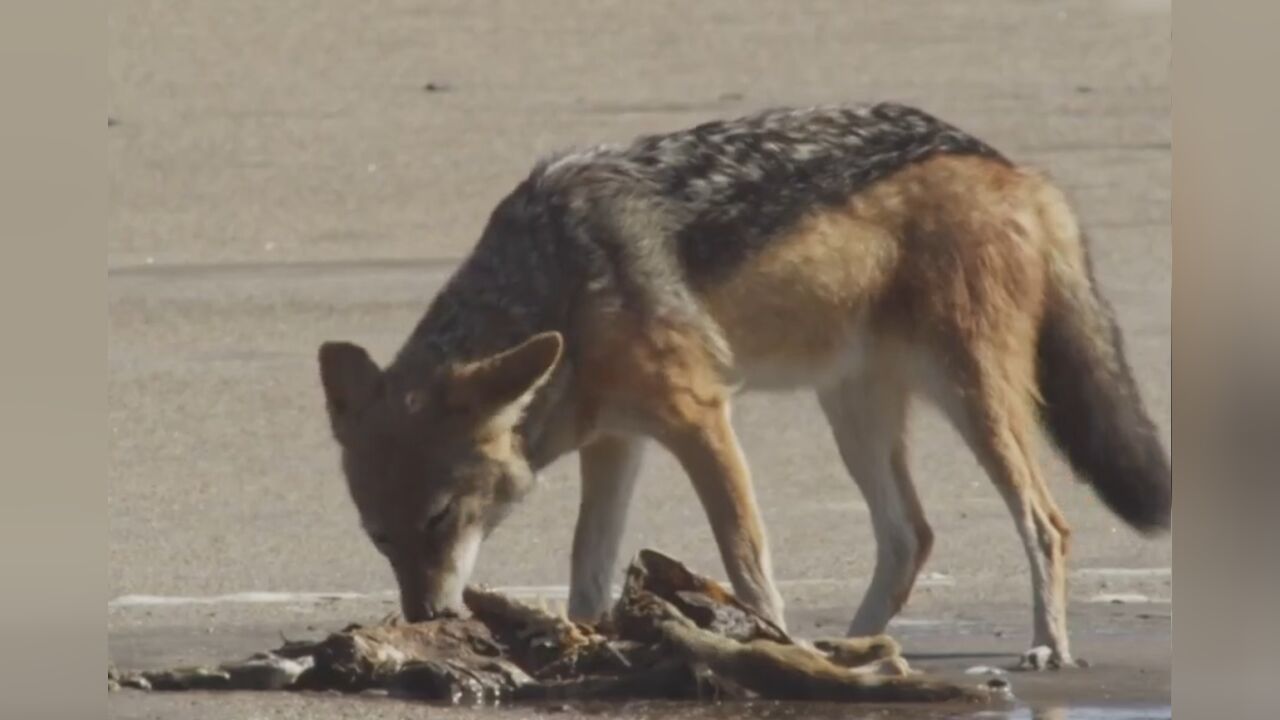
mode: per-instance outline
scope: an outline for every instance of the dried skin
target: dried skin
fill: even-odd
[[[485,589],[469,588],[464,598],[473,616],[408,624],[393,621],[370,627],[351,626],[318,642],[287,642],[275,651],[220,666],[117,675],[110,669],[107,684],[158,690],[336,690],[348,693],[382,689],[395,696],[471,704],[510,700],[583,699],[606,700],[662,699],[705,700],[746,699],[899,702],[991,701],[1006,694],[994,685],[967,687],[917,676],[908,670],[895,641],[887,636],[797,643],[774,624],[747,607],[717,583],[657,552],[643,550],[629,568],[623,593],[606,624],[586,626]]]
[[[814,641],[814,647],[825,654],[832,662],[845,667],[856,667],[866,665],[877,661],[900,657],[901,651],[899,643],[887,634],[875,635],[876,636],[825,639]]]

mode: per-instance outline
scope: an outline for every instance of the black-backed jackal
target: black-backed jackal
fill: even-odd
[[[1086,245],[1063,195],[1039,174],[1014,164],[983,142],[921,111],[898,104],[779,110],[560,155],[543,162],[497,205],[476,248],[433,303],[394,361],[382,370],[355,344],[327,342],[318,352],[322,379],[349,486],[367,534],[391,562],[407,619],[418,620],[457,603],[483,538],[530,488],[536,471],[571,450],[581,454],[582,498],[572,553],[570,614],[587,619],[605,612],[622,529],[646,438],[674,454],[697,489],[737,596],[781,623],[782,608],[746,463],[729,420],[730,398],[738,387],[807,387],[816,391],[846,466],[868,502],[878,550],[875,572],[849,633],[878,634],[905,603],[934,540],[907,467],[905,421],[909,397],[918,394],[935,401],[963,436],[1007,504],[1030,561],[1034,603],[1033,665],[1070,664],[1064,594],[1068,525],[1056,506],[1033,454],[1033,434],[1042,422],[1072,465],[1113,511],[1141,532],[1156,532],[1171,525],[1171,466],[1129,372],[1112,312],[1093,282]]]

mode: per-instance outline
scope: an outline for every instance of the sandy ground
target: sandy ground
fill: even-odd
[[[1160,2],[642,2],[346,2],[332,0],[113,2],[109,22],[109,288],[108,645],[113,662],[130,667],[234,657],[277,643],[279,630],[304,635],[378,617],[391,607],[391,575],[358,530],[335,463],[314,367],[314,348],[325,339],[354,339],[386,360],[481,229],[489,211],[541,154],[563,146],[613,140],[773,105],[891,98],[920,104],[1053,174],[1072,196],[1094,238],[1097,275],[1117,308],[1138,379],[1167,441],[1170,415],[1170,15]],[[1002,502],[953,434],[926,408],[914,418],[913,467],[939,542],[922,585],[895,627],[921,666],[956,673],[973,664],[1007,664],[1029,641],[1030,601],[1025,559]],[[1140,539],[1120,525],[1050,457],[1053,488],[1075,528],[1070,595],[1075,647],[1092,668],[1040,677],[1014,676],[1014,690],[1043,717],[1091,717],[1101,705],[1142,716],[1169,702],[1172,542]],[[865,507],[842,468],[812,399],[805,394],[743,397],[735,417],[753,467],[792,624],[805,633],[838,632],[854,611],[874,559]],[[476,580],[555,598],[562,594],[577,488],[573,461],[547,471],[542,489],[492,537],[481,556]],[[626,553],[651,544],[715,573],[719,562],[695,497],[669,457],[651,452],[627,537]],[[108,697],[110,717],[402,717],[421,709],[385,701],[284,696],[150,696],[126,692]],[[298,596],[245,597],[248,592],[358,594],[340,600]],[[632,707],[625,716],[662,716],[670,708]],[[759,715],[793,717],[797,710],[761,705]],[[141,604],[136,595],[164,596],[175,604]]]

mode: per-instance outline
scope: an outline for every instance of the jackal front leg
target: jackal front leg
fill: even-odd
[[[598,620],[610,607],[612,577],[643,452],[643,442],[640,438],[624,436],[605,436],[579,450],[581,475],[581,502],[574,536],[568,609],[569,618],[588,622]]]
[[[691,479],[709,520],[732,587],[740,600],[784,628],[783,603],[774,583],[767,540],[744,457],[729,420],[727,400],[698,412],[697,421],[678,429],[669,436],[666,443]]]

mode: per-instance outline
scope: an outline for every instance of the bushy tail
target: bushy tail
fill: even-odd
[[[1049,432],[1078,475],[1087,481],[1110,509],[1138,531],[1151,535],[1171,526],[1172,478],[1170,461],[1143,403],[1124,354],[1123,343],[1110,305],[1098,294],[1086,255],[1082,269],[1056,268],[1038,343],[1037,380],[1044,403],[1042,414]]]

